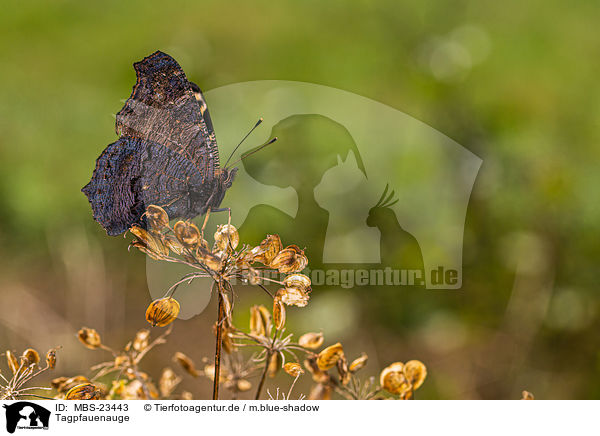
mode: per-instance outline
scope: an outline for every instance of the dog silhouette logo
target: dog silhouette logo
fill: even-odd
[[[48,429],[51,412],[42,406],[29,402],[22,401],[8,405],[4,405],[6,417],[6,428],[9,433],[14,433],[16,429]]]

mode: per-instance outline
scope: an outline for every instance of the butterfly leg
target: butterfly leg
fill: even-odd
[[[228,207],[226,208],[211,209],[212,212],[220,212],[227,211],[228,213],[228,224],[231,224],[231,208]]]
[[[206,225],[207,225],[211,210],[211,209],[212,208],[208,207],[206,212],[205,217],[201,230],[201,238],[204,239],[204,232]]]

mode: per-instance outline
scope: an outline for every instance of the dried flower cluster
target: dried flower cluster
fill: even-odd
[[[84,327],[78,331],[77,337],[84,346],[91,349],[101,349],[112,353],[112,359],[96,365],[91,368],[96,374],[90,378],[80,375],[73,377],[60,377],[52,381],[52,387],[58,391],[55,398],[71,400],[118,399],[160,399],[173,398],[173,394],[181,379],[170,367],[163,369],[157,386],[150,376],[139,368],[139,364],[149,351],[158,345],[165,343],[167,336],[171,333],[171,329],[166,330],[163,334],[151,341],[150,331],[146,329],[139,330],[133,339],[127,343],[122,350],[116,351],[103,343],[97,331],[90,328]],[[98,381],[114,373],[118,374],[117,378],[112,381],[110,388]],[[184,394],[188,399],[190,394]]]
[[[40,365],[41,359],[39,354],[34,348],[28,348],[18,358],[12,351],[8,350],[5,353],[7,365],[10,371],[10,377],[6,377],[0,370],[0,400],[12,400],[25,397],[33,397],[46,398],[33,392],[43,390],[50,390],[50,388],[42,387],[26,387],[25,385],[34,378],[48,370],[54,369],[56,365],[56,354],[57,348],[50,349],[46,354],[44,367]]]

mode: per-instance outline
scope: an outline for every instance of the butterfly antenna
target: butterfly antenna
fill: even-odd
[[[264,148],[270,145],[278,140],[278,139],[279,138],[275,137],[268,142],[255,149],[250,151],[243,154],[242,155],[240,159],[231,164],[232,166],[240,162],[246,158],[258,152]]]
[[[242,144],[249,135],[263,122],[263,118],[261,117],[252,128],[242,139],[239,143],[234,149],[230,155],[227,161],[224,166],[224,168],[227,168],[227,165],[231,159],[234,154]]]

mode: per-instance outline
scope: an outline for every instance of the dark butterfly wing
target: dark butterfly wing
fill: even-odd
[[[109,235],[113,236],[122,233],[129,228],[131,223],[139,219],[144,210],[136,184],[139,182],[140,168],[139,150],[142,146],[141,140],[133,138],[120,138],[117,142],[110,144],[98,158],[92,179],[82,190],[91,202],[94,219],[104,227]]]
[[[160,51],[155,53],[134,64],[137,80],[130,97],[116,117],[116,131],[122,136],[118,141],[108,146],[97,160],[96,168],[89,184],[82,189],[91,203],[95,219],[106,229],[109,236],[122,233],[134,224],[144,225],[142,217],[147,205],[154,204],[164,207],[169,216],[190,218],[203,212],[203,203],[210,198],[214,189],[215,171],[219,167],[218,151],[211,119],[201,92],[197,86],[188,81],[182,69],[174,59]],[[194,199],[190,198],[190,187],[194,188]]]
[[[217,167],[220,165],[216,137],[212,121],[205,98],[199,86],[192,82],[189,82],[194,93],[195,97],[199,104],[201,113],[208,131],[209,136],[209,140],[208,142],[211,154],[215,160],[215,164]]]
[[[218,165],[218,151],[214,134],[211,136],[204,120],[200,105],[184,72],[176,61],[164,53],[158,51],[134,64],[137,80],[130,97],[116,117],[116,130],[120,135],[140,138],[164,146],[188,159],[203,176],[203,180],[212,180]]]

